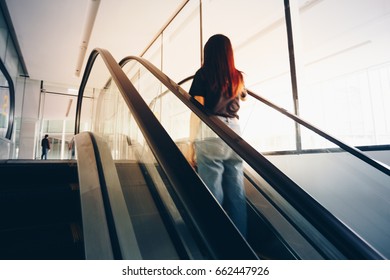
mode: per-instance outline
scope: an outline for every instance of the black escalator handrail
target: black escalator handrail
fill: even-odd
[[[377,169],[390,176],[390,169],[378,162],[369,157],[363,153],[358,149],[347,144],[341,141],[318,128],[294,114],[289,112],[289,111],[274,104],[270,101],[260,96],[249,90],[247,90],[248,94],[257,100],[263,103],[277,111],[281,113],[312,131],[316,133],[325,138],[331,142],[337,145],[344,150]]]
[[[335,217],[325,208],[303,190],[293,181],[244,140],[234,132],[226,127],[220,119],[212,115],[208,115],[203,106],[195,100],[177,84],[152,64],[146,60],[142,58],[134,56],[127,56],[118,63],[122,67],[129,61],[134,60],[140,63],[158,79],[170,90],[191,110],[231,147],[234,150],[280,194],[327,238],[348,258],[353,259],[384,259],[386,258],[354,232],[346,225]]]
[[[149,106],[150,108],[152,104],[156,102],[156,100],[157,100],[161,98],[170,92],[170,90],[166,90],[154,98],[152,100],[149,104]],[[195,76],[190,76],[186,78],[177,83],[179,86],[185,83],[186,82],[190,81]]]
[[[95,60],[99,53],[98,51],[92,51],[90,55],[87,62],[86,66],[78,92],[78,97],[76,107],[75,126],[75,130],[74,135],[76,135],[80,133],[81,116],[82,104],[84,92],[85,87],[86,87],[91,70]]]
[[[198,236],[204,243],[207,247],[211,258],[220,259],[258,259],[258,257],[227,216],[221,207],[212,196],[207,188],[194,171],[176,145],[154,115],[121,68],[107,50],[97,48],[92,51],[88,60],[79,91],[76,119],[76,125],[80,123],[80,115],[83,93],[95,60],[98,55],[100,55],[111,75],[113,80],[142,132],[145,139],[176,192],[182,203],[182,207],[185,208],[188,215],[193,222],[193,226],[197,230]]]

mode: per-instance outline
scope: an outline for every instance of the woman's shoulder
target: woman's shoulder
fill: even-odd
[[[202,77],[204,74],[204,68],[202,67],[200,68],[195,72],[195,76],[199,76]]]
[[[203,95],[204,93],[205,80],[202,68],[201,68],[196,71],[189,91],[190,95]]]
[[[193,80],[199,82],[204,82],[206,80],[206,76],[205,72],[203,68],[199,68],[195,73]]]

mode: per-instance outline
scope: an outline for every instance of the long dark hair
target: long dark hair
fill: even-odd
[[[225,97],[229,98],[237,96],[243,89],[243,74],[235,68],[233,49],[229,38],[221,34],[216,34],[209,38],[204,47],[204,59],[202,67],[204,69],[207,78],[213,91],[220,91]]]

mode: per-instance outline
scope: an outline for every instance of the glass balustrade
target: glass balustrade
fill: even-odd
[[[390,256],[390,237],[388,233],[390,226],[390,217],[387,210],[390,206],[390,177],[386,174],[346,151],[320,135],[253,98],[248,96],[247,101],[241,102],[240,119],[243,139],[264,156],[332,214],[384,255]],[[188,150],[190,110],[172,93],[139,64],[131,63],[123,68],[133,82],[171,137],[186,156]],[[184,89],[188,90],[190,86],[190,82],[183,85]]]
[[[298,185],[311,197],[324,207],[334,216],[382,254],[389,257],[390,253],[389,237],[390,221],[388,212],[390,200],[390,177],[339,147],[334,143],[315,133],[311,130],[278,112],[248,95],[247,101],[242,102],[240,117],[243,139]],[[136,123],[113,81],[107,83],[99,93],[93,106],[96,113],[92,125],[93,131],[101,135],[109,144],[115,160],[141,160],[154,166],[156,161],[142,135],[142,130]],[[124,65],[123,70],[183,154],[188,158],[190,110],[182,101],[138,62],[131,61]],[[257,180],[259,187],[277,206],[301,231],[314,238],[313,242],[323,242],[318,233],[301,215],[247,164],[248,173]],[[188,90],[191,82],[187,82],[181,88]],[[156,178],[159,172],[155,171]],[[110,77],[109,72],[105,76]]]

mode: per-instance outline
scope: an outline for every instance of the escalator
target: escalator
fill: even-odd
[[[14,256],[31,259],[236,259],[388,259],[386,237],[373,240],[348,225],[348,217],[339,217],[330,211],[330,207],[321,203],[310,192],[306,184],[289,175],[290,169],[278,164],[279,158],[261,155],[254,146],[224,127],[218,119],[208,115],[184,90],[148,62],[134,57],[124,59],[138,62],[159,81],[158,92],[163,92],[161,84],[169,90],[177,101],[170,107],[181,106],[192,111],[245,160],[245,184],[248,208],[248,235],[245,240],[186,160],[186,139],[173,134],[181,130],[179,125],[163,122],[162,101],[151,110],[137,91],[143,88],[132,85],[136,77],[150,88],[154,85],[141,76],[140,71],[125,73],[106,50],[96,49],[91,53],[79,92],[76,121],[76,138],[78,185],[76,202],[69,201],[62,208],[70,207],[75,214],[69,218],[52,211],[58,224],[72,224],[71,229],[73,244],[73,255],[37,254],[35,245],[37,241],[26,242],[31,248],[23,243],[21,247],[16,232],[21,226],[4,223],[2,246],[8,249],[6,258],[12,258],[12,248],[18,248]],[[83,92],[87,85],[90,77],[94,77],[94,62],[97,58],[102,59],[110,79],[103,88],[96,105],[94,132],[81,132]],[[347,151],[348,157],[358,155],[350,161],[357,162],[359,168],[368,169],[378,177],[369,177],[380,189],[389,179],[389,170],[380,164],[373,164],[358,152],[340,143],[341,149],[332,147],[326,150],[326,155],[333,157],[331,161],[333,165],[345,164],[344,159],[338,160]],[[9,200],[12,205],[5,205],[3,210],[13,209],[15,216],[8,221],[17,221],[18,209],[29,217],[28,209],[33,207],[26,203],[24,208]],[[48,239],[39,248],[51,248],[57,253],[61,251]],[[36,222],[33,227],[46,226],[45,233],[49,233],[48,224],[53,224],[53,219],[48,218],[49,222]],[[42,208],[53,207],[62,203],[37,208],[39,217],[44,217]],[[5,188],[2,200],[7,201],[12,192]],[[356,173],[356,166],[352,166],[345,165]],[[57,243],[69,248],[66,241]],[[60,194],[60,202],[68,195]],[[296,155],[301,158],[303,154],[300,150]],[[33,237],[27,230],[24,236]],[[29,225],[31,219],[20,224]],[[37,179],[46,177],[41,172]],[[49,234],[59,240],[59,235]],[[118,118],[124,123],[121,127]],[[24,197],[18,194],[13,197]],[[27,189],[21,185],[20,189]]]
[[[126,206],[119,211],[127,212],[128,216],[116,223],[122,225],[130,220],[132,228],[130,236],[136,240],[136,248],[131,251],[139,251],[139,258],[146,259],[210,259],[215,258],[203,240],[197,235],[196,225],[191,224],[190,214],[183,206],[174,189],[163,169],[158,163],[146,164],[139,161],[129,160],[112,161],[115,166],[115,170],[111,167],[110,175],[117,173],[120,186],[115,192],[120,192]],[[256,256],[263,259],[295,259],[294,254],[289,250],[263,218],[259,214],[254,207],[248,204],[249,227],[248,232],[248,240]],[[319,259],[322,257],[306,244],[306,258]],[[230,253],[218,258],[238,258],[239,251],[230,251],[231,247],[225,246]],[[94,140],[101,142],[98,149],[107,149],[105,143],[97,136],[89,133]],[[84,215],[85,221],[98,220],[95,210],[91,217]],[[97,161],[102,160],[107,166],[112,159],[102,159],[97,157]],[[253,183],[246,179],[247,188],[253,188]],[[93,238],[97,237],[95,233],[104,231],[99,226],[99,230],[94,230]],[[115,182],[106,182],[102,185],[116,186]],[[87,252],[87,258],[100,258],[101,254],[88,256]],[[217,202],[212,199],[210,203],[220,209]],[[179,165],[174,171],[179,173],[183,171]],[[217,222],[212,220],[212,215],[208,214],[211,224]],[[108,154],[101,150],[94,154]],[[80,142],[75,146],[86,146]],[[224,218],[228,219],[227,215],[222,213]],[[94,199],[93,204],[97,203],[98,199]],[[91,158],[82,154],[83,158]],[[112,204],[120,204],[117,200]],[[211,229],[217,230],[213,224]],[[202,207],[207,208],[202,201]],[[108,238],[107,243],[113,242]],[[219,238],[226,240],[226,236]],[[250,254],[244,258],[251,258]],[[110,208],[106,205],[101,208]],[[245,242],[240,246],[246,246]],[[94,165],[88,164],[89,168]],[[235,227],[233,232],[237,233]],[[83,212],[88,213],[88,209]],[[78,136],[75,141],[78,142]],[[123,255],[123,252],[117,254]]]
[[[1,201],[0,259],[11,260],[72,260],[93,259],[109,259],[111,257],[100,253],[91,256],[88,245],[96,241],[95,237],[105,230],[100,229],[92,233],[93,237],[88,236],[88,231],[84,234],[82,226],[91,222],[96,224],[98,219],[95,211],[88,217],[88,211],[82,203],[82,197],[88,195],[88,191],[80,191],[79,177],[90,176],[91,164],[87,169],[78,167],[77,161],[59,161],[7,160],[0,163],[0,175],[3,177],[0,196]],[[164,204],[164,200],[158,192],[157,187],[146,167],[138,162],[130,161],[115,161],[115,167],[134,231],[140,258],[148,260],[157,259],[204,259],[210,258],[207,248],[202,250],[188,231],[182,220],[172,219],[172,212]],[[157,167],[163,179],[163,184],[169,184],[161,168]],[[104,153],[101,148],[95,151],[97,155]],[[112,256],[116,259],[127,258],[126,255],[119,257]],[[92,204],[98,204],[98,199],[93,199]]]
[[[204,186],[191,168],[186,176],[187,171],[183,168],[178,168],[173,176],[180,172],[184,177],[176,180],[184,180],[191,197],[183,198],[184,193],[177,192],[177,184],[171,184],[172,180],[167,173],[165,167],[150,163],[124,160],[118,161],[113,160],[109,149],[103,138],[90,132],[82,132],[75,137],[76,148],[78,156],[78,167],[83,226],[84,246],[86,259],[257,259],[257,256]],[[197,208],[196,197],[201,198],[202,208]],[[180,160],[180,158],[171,157],[171,160]],[[174,198],[169,191],[175,192]],[[188,182],[192,175],[193,182]],[[193,205],[189,205],[188,198]],[[226,233],[223,237],[220,232]]]
[[[116,166],[129,212],[132,218],[133,224],[141,253],[144,259],[192,259],[196,258],[203,259],[207,258],[196,245],[194,240],[192,240],[192,249],[189,251],[184,250],[174,229],[174,221],[168,217],[171,215],[164,205],[162,196],[171,196],[173,201],[177,200],[168,180],[159,166],[157,166],[158,173],[163,179],[166,189],[164,189],[165,193],[158,193],[155,185],[149,177],[146,168],[136,162],[117,162]],[[279,239],[277,235],[251,204],[248,202],[248,233],[247,240],[260,259],[296,259],[296,257]],[[308,259],[322,259],[322,257],[306,244],[304,240],[299,240],[296,235],[296,242],[300,242],[306,245],[304,256]],[[254,186],[247,179],[245,184],[248,191]],[[291,235],[295,234],[291,230]]]
[[[199,224],[193,222],[192,214],[182,202],[170,180],[162,167],[153,161],[146,163],[139,160],[112,160],[106,144],[100,137],[91,133],[81,133],[76,138],[76,145],[79,156],[79,169],[81,184],[84,229],[93,233],[90,238],[86,232],[84,237],[95,245],[86,245],[86,259],[127,258],[123,256],[133,254],[131,258],[152,259],[211,259],[216,258],[209,246],[209,241],[205,241],[198,231]],[[244,249],[245,259],[257,258],[268,259],[297,259],[294,254],[256,209],[256,205],[250,205],[259,198],[248,199],[248,240],[251,250],[239,235],[239,245],[223,242],[225,252],[221,253],[217,258],[240,258],[240,253],[238,249],[232,250],[233,246],[239,246],[241,250]],[[86,177],[91,177],[91,170],[95,166],[104,175],[96,175],[101,186],[95,190],[82,190],[91,183],[87,183],[82,179],[87,170],[82,169],[84,158],[88,159],[96,157],[96,162],[88,162],[88,170]],[[305,247],[300,258],[321,259],[320,255],[295,233],[295,241]],[[218,220],[213,220],[213,214],[207,211],[208,229],[218,232],[218,223],[224,220],[233,226],[224,211]],[[96,238],[112,245],[107,253],[104,248],[98,252],[88,253],[90,246],[96,251]],[[118,232],[127,231],[125,239],[133,239],[134,243],[126,246],[114,245],[121,239]],[[215,211],[222,211],[215,199],[210,199],[208,204],[204,201],[199,201],[203,208],[214,207]],[[89,142],[98,142],[94,145],[95,152],[89,156],[83,151]],[[254,183],[247,179],[246,184],[248,191],[253,188]],[[97,237],[96,232],[109,232],[107,236]],[[221,240],[230,240],[226,230],[225,235],[217,239]],[[206,190],[210,198],[210,194],[202,185],[198,185],[196,191]],[[127,222],[127,229],[120,229],[110,230],[110,224],[115,228],[126,226]],[[177,166],[175,173],[185,172],[181,167]],[[239,232],[234,226],[230,228],[235,235]],[[121,213],[121,218],[114,217],[113,212]],[[82,198],[87,193],[91,193],[87,199]],[[274,220],[281,218],[272,213]],[[290,228],[290,235],[294,237],[294,231]],[[143,160],[151,155],[142,155]],[[93,225],[88,225],[89,221],[93,221]],[[115,253],[115,247],[121,248]],[[132,252],[127,253],[125,247]],[[111,210],[112,206],[119,209]],[[134,149],[138,146],[133,143]],[[97,227],[96,224],[105,224]],[[86,229],[92,226],[93,230]],[[191,185],[186,181],[187,187]],[[89,210],[93,206],[93,211]]]
[[[199,251],[212,248],[213,252],[202,256],[207,259],[214,258],[248,258],[235,254],[229,254],[237,249],[249,246],[249,255],[267,259],[379,259],[388,258],[386,236],[375,240],[375,236],[362,232],[359,224],[350,226],[350,217],[341,216],[325,203],[313,195],[311,187],[327,181],[317,180],[315,176],[306,176],[311,182],[302,182],[290,174],[291,169],[276,162],[282,157],[265,156],[257,151],[255,143],[250,143],[224,127],[218,119],[208,115],[183,89],[147,61],[136,57],[127,57],[119,63],[122,67],[129,61],[140,64],[139,69],[119,69],[115,66],[107,73],[110,78],[103,88],[98,99],[94,126],[98,134],[109,144],[114,160],[132,159],[142,165],[159,166],[166,176],[166,188],[184,221],[189,217],[188,229],[195,229],[196,234],[192,236],[195,243],[200,244]],[[189,125],[176,110],[180,106],[193,112],[244,159],[246,168],[246,188],[249,213],[249,231],[247,242],[235,244],[240,238],[230,220],[210,195],[205,187],[185,160],[186,150],[186,139],[180,133],[184,124]],[[368,158],[358,151],[331,137],[325,136],[315,128],[293,116],[287,116],[293,123],[292,127],[298,127],[302,130],[307,129],[312,133],[316,133],[331,143],[330,147],[324,149],[322,153],[330,158],[333,167],[330,171],[350,169],[351,176],[361,169],[369,170],[367,176],[375,189],[383,189],[389,179],[389,168]],[[79,94],[75,133],[79,133],[81,115],[82,93],[87,84],[94,61],[100,55],[106,65],[113,61],[107,51],[96,48],[90,56]],[[149,108],[138,92],[156,91],[158,92]],[[290,153],[300,159],[317,152],[318,149],[303,151],[301,142],[299,149]],[[163,116],[171,114],[161,109],[167,104],[176,122],[165,122]],[[222,221],[229,223],[229,233],[221,230],[221,226],[214,223]],[[167,101],[158,98],[159,93],[169,91],[171,99]],[[327,169],[320,166],[322,175],[329,179],[331,175]],[[141,142],[142,149],[135,154],[133,147],[136,142]],[[384,219],[387,214],[381,210],[378,213],[379,220]],[[386,223],[373,228],[380,231],[387,228]],[[280,109],[281,114],[288,115],[286,110]],[[124,123],[122,128],[118,120]],[[216,242],[211,247],[209,242]],[[344,156],[349,160],[347,165]],[[165,203],[169,209],[170,203]],[[212,217],[218,212],[218,217]],[[231,246],[226,249],[226,243]],[[153,83],[152,78],[158,81]]]
[[[149,173],[143,165],[136,162],[130,161],[120,161],[115,163],[122,189],[133,224],[141,254],[144,259],[205,259],[208,255],[203,255],[201,249],[197,248],[195,239],[191,240],[192,249],[187,251],[183,247],[175,230],[175,221],[170,219],[171,213],[165,208],[162,196],[170,196],[174,202],[176,198],[168,180],[159,166],[156,167],[166,187],[165,193],[159,193],[156,186],[149,177]],[[248,233],[247,240],[260,259],[282,259],[284,260],[297,258],[281,240],[264,218],[260,216],[256,208],[248,200]],[[301,242],[301,247],[306,246],[300,258],[313,259],[322,259],[321,255],[316,252],[305,240],[300,239],[296,233],[293,238],[294,232],[290,229],[291,239],[296,238],[295,242]],[[245,183],[248,192],[253,191],[253,184],[247,179]],[[273,219],[278,219],[273,212]],[[258,198],[252,198],[252,200],[258,200]]]
[[[262,135],[254,141],[237,135],[226,129],[217,118],[208,115],[198,103],[191,99],[188,93],[143,58],[126,57],[119,64],[124,68],[128,62],[131,67],[123,70],[149,102],[150,108],[185,156],[188,136],[179,133],[190,123],[184,119],[188,111],[194,112],[200,119],[241,156],[246,164],[246,177],[251,186],[247,187],[248,202],[254,210],[263,220],[278,241],[289,253],[279,255],[284,257],[288,256],[299,259],[323,258],[328,259],[381,259],[390,257],[389,238],[388,234],[390,227],[387,210],[389,200],[390,170],[386,165],[372,159],[359,150],[344,143],[296,116],[249,91],[254,100],[254,113],[265,109],[273,112],[271,121],[259,122],[259,118],[252,118],[254,132],[258,131],[260,124],[268,124],[272,130],[276,130],[278,124],[282,128],[287,128],[288,134],[282,134],[281,142],[286,149],[275,153],[260,153],[258,149]],[[147,92],[158,91],[152,98],[147,98]],[[259,237],[254,243],[250,241],[252,248],[261,242]],[[156,85],[153,89],[153,81]]]

